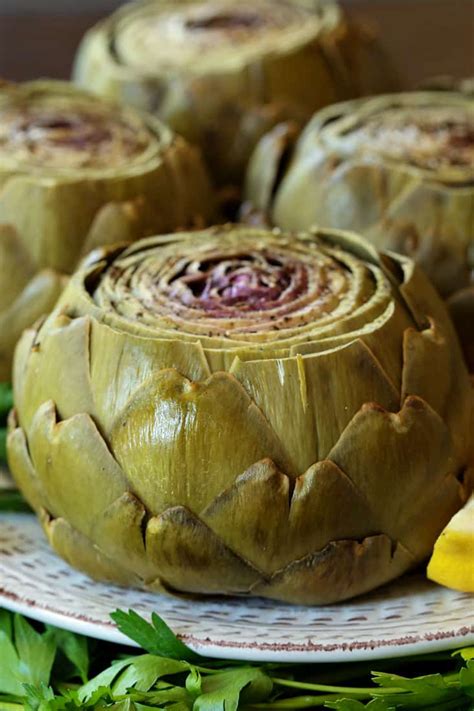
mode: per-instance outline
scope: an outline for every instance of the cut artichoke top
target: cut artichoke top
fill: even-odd
[[[431,109],[427,107],[421,107],[411,111],[401,108],[382,111],[369,117],[363,126],[350,129],[346,132],[341,133],[341,142],[346,144],[350,150],[357,150],[384,155],[389,158],[407,162],[422,168],[435,170],[442,166],[474,166],[474,111],[458,111],[442,107]]]
[[[110,172],[121,170],[129,171],[161,154],[162,148],[158,143],[163,139],[168,145],[172,136],[167,128],[159,124],[154,125],[152,129],[141,114],[93,96],[62,82],[34,82],[21,85],[6,85],[0,93],[0,172],[24,172],[35,171],[47,174],[59,172],[91,171]]]
[[[237,3],[233,0],[214,0],[198,2],[190,0],[178,3],[161,1],[139,3],[118,19],[113,29],[112,40],[116,59],[119,63],[144,73],[153,75],[159,70],[167,69],[195,73],[240,65],[252,60],[268,48],[278,48],[278,52],[284,53],[307,41],[323,30],[331,28],[340,20],[340,12],[335,4],[323,4],[317,9],[316,4],[290,3],[283,0],[257,0]],[[230,51],[237,43],[239,48],[238,55]]]
[[[82,294],[83,308],[102,322],[127,333],[154,339],[176,339],[194,349],[198,339],[212,367],[232,368],[233,359],[286,358],[313,354],[344,345],[363,335],[384,330],[384,326],[395,317],[411,320],[411,315],[399,306],[393,292],[392,277],[372,249],[364,249],[347,234],[287,234],[230,226],[203,232],[151,238],[120,252],[110,261],[91,256],[92,263],[76,275],[75,295]]]
[[[354,103],[333,107],[315,117],[306,130],[306,134],[311,142],[316,137],[321,146],[345,157],[363,157],[388,161],[430,172],[432,177],[442,180],[449,178],[463,182],[474,181],[474,103],[464,96],[453,94],[413,93],[378,97]]]

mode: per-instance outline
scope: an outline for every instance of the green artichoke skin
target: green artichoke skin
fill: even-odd
[[[143,0],[127,4],[88,31],[78,51],[73,74],[77,83],[102,95],[118,99],[155,114],[187,139],[201,146],[217,185],[241,184],[248,158],[259,137],[279,121],[291,118],[306,121],[317,108],[351,97],[392,90],[396,82],[385,58],[373,37],[348,22],[335,1],[308,0]]]
[[[95,247],[122,241],[131,241],[148,235],[212,221],[214,203],[206,171],[196,151],[154,118],[100,99],[67,83],[50,81],[39,81],[16,85],[5,84],[0,87],[0,311],[0,380],[10,379],[13,350],[21,332],[53,307],[69,275],[82,256]]]
[[[434,289],[409,258],[378,252],[355,234],[337,231],[294,234],[232,226],[145,239],[131,246],[94,251],[73,276],[51,315],[40,325],[25,332],[16,350],[14,372],[15,411],[10,418],[7,455],[13,476],[30,505],[36,510],[52,545],[68,562],[97,579],[173,593],[261,595],[297,603],[321,604],[349,598],[391,580],[427,557],[441,529],[467,498],[474,471],[472,390],[450,319]]]
[[[412,257],[427,273],[443,297],[457,303],[456,292],[463,290],[462,316],[453,314],[457,323],[465,324],[459,332],[469,364],[474,369],[474,192],[474,98],[467,94],[444,92],[414,92],[357,100],[330,107],[316,114],[302,133],[293,151],[287,149],[282,140],[285,129],[282,125],[262,138],[251,159],[246,180],[246,198],[252,208],[264,215],[270,224],[286,229],[307,229],[316,224],[359,231],[379,249],[398,251]],[[468,302],[466,288],[470,292],[468,312]],[[283,158],[287,167],[281,168]]]

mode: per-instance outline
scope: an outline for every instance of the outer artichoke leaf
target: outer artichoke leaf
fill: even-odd
[[[53,401],[48,401],[39,408],[33,419],[29,433],[29,441],[31,457],[47,499],[51,502],[51,512],[54,517],[63,517],[70,522],[72,526],[85,535],[90,536],[98,518],[102,516],[105,510],[129,488],[123,473],[111,454],[90,416],[86,414],[76,415],[67,420],[57,422],[55,407]]]
[[[344,159],[337,151],[312,143],[308,154],[303,156],[299,153],[283,180],[275,198],[273,214],[274,223],[285,229],[305,230],[311,225],[325,225],[364,233],[371,229],[378,235],[385,218],[385,213],[392,200],[417,188],[420,181],[403,171],[395,169],[388,170],[383,164],[358,158]],[[388,243],[378,240],[371,240],[375,247],[386,247]]]
[[[171,148],[163,157],[163,162],[169,171],[163,173],[163,190],[156,189],[153,194],[154,199],[149,199],[147,204],[163,214],[163,229],[158,231],[155,227],[154,233],[165,232],[173,227],[177,229],[193,223],[198,226],[205,222],[209,224],[216,211],[215,197],[212,189],[198,149],[190,145],[179,135],[174,135]],[[175,200],[169,200],[170,185],[174,186]],[[172,211],[172,215],[168,215]]]
[[[251,467],[237,478],[234,484],[220,494],[200,515],[200,519],[222,540],[225,545],[265,573],[270,573],[280,567],[285,561],[285,556],[288,522],[290,491],[290,479],[280,472],[270,459],[264,459]]]
[[[13,302],[9,308],[0,313],[0,381],[10,379],[14,346],[24,330],[53,308],[66,282],[66,277],[48,268],[37,273]]]
[[[0,224],[0,281],[1,285],[0,294],[0,313],[8,308],[18,295],[19,295],[35,272],[35,267],[29,252],[24,245],[18,232],[13,226],[5,224]]]
[[[160,577],[167,587],[183,592],[242,594],[248,592],[252,586],[262,579],[261,573],[229,549],[215,533],[184,507],[173,507],[148,522],[146,534],[146,547],[149,558],[155,564]]]
[[[436,322],[442,331],[452,342],[452,358],[460,357],[460,350],[455,332],[445,305],[424,273],[409,259],[398,255],[398,260],[404,272],[404,281],[399,290],[402,297],[415,322],[420,330],[429,328],[430,320]]]
[[[31,340],[31,331],[23,338],[19,350],[23,354],[16,360],[14,376],[15,397],[21,414],[21,424],[28,432],[32,420],[38,408],[48,400],[54,401],[60,419],[67,419],[77,414],[86,412],[94,417],[95,409],[89,373],[90,318],[86,317],[71,319],[58,312],[51,317],[48,329],[44,336],[42,331]],[[30,351],[28,357],[24,352],[28,347],[30,343]],[[25,358],[29,358],[28,363],[24,365]]]
[[[12,471],[16,484],[29,504],[35,511],[39,511],[43,507],[48,508],[48,503],[46,499],[45,492],[34,466],[31,461],[24,431],[18,426],[14,412],[9,421],[8,448],[8,458],[10,470]]]
[[[92,578],[96,580],[115,583],[129,587],[142,587],[142,581],[133,573],[120,565],[116,560],[112,560],[107,556],[85,536],[76,530],[64,518],[50,519],[47,515],[43,515],[42,524],[51,546],[55,551],[71,565]],[[87,581],[84,581],[84,589],[87,589]]]
[[[243,385],[284,445],[291,463],[290,474],[303,472],[315,462],[325,457],[337,441],[341,432],[367,400],[378,402],[387,410],[399,410],[399,395],[375,357],[360,339],[347,346],[318,354],[271,361],[257,361],[237,362],[233,368],[233,373]]]
[[[15,226],[28,246],[34,261],[39,267],[47,266],[56,270],[70,272],[78,258],[84,236],[88,231],[93,217],[104,203],[109,201],[112,197],[103,194],[104,188],[100,181],[67,181],[63,183],[51,177],[40,180],[34,176],[19,175],[9,179],[0,191],[0,212],[3,221],[8,222]],[[36,239],[38,234],[47,235],[47,239]],[[48,205],[47,211],[44,204]],[[28,210],[24,211],[27,204]]]
[[[410,255],[430,277],[440,293],[444,296],[452,292],[456,285],[467,285],[469,281],[469,267],[466,256],[469,243],[473,238],[473,198],[472,188],[462,189],[458,186],[451,188],[446,185],[433,183],[427,184],[421,178],[417,181],[411,180],[412,188],[403,192],[387,206],[383,224],[374,226],[366,232],[369,239],[375,244],[383,248]]]
[[[470,385],[469,377],[463,363],[452,351],[441,328],[430,319],[430,328],[419,332],[414,329],[406,329],[404,336],[404,359],[402,393],[402,403],[408,395],[417,395],[427,402],[444,420],[447,424],[456,447],[456,451],[461,460],[465,459],[471,446],[471,435],[469,419],[469,412],[474,408],[474,392]],[[433,387],[434,382],[437,387]]]
[[[377,518],[364,498],[351,481],[332,461],[324,460],[313,465],[303,474],[296,479],[292,496],[287,529],[284,534],[285,542],[285,564],[325,548],[332,540],[351,539],[359,540],[365,537],[379,532],[377,526]]]
[[[443,334],[435,322],[431,321],[429,328],[419,331],[413,328],[406,329],[404,333],[403,350],[403,378],[401,394],[402,403],[408,395],[415,395],[425,400],[440,416],[444,416],[449,400],[450,390],[453,385],[451,370],[452,356]],[[434,383],[438,384],[436,388],[432,388]]]
[[[414,565],[414,559],[399,543],[395,545],[386,535],[378,535],[364,539],[361,543],[343,540],[330,543],[322,550],[296,561],[274,575],[270,581],[256,586],[252,593],[298,604],[324,604],[336,602],[361,594],[393,579]]]
[[[38,332],[40,322],[38,322],[37,327],[25,329],[16,346],[14,365],[12,375],[13,388],[15,395],[15,399],[17,407],[17,416],[20,421],[20,416],[19,409],[23,414],[25,405],[24,400],[24,392],[23,387],[25,380],[28,376],[28,370],[30,366],[30,359]]]
[[[327,191],[318,189],[323,179],[332,168],[332,162],[327,160],[324,153],[311,145],[311,150],[304,154],[299,150],[297,150],[290,165],[297,165],[297,169],[289,170],[283,178],[276,193],[271,214],[273,223],[285,230],[301,230],[313,226],[324,224],[330,225],[328,212],[330,207],[326,204],[327,196]],[[253,193],[249,192],[252,185],[248,183],[246,194],[253,201]],[[342,213],[348,208],[347,204],[343,204],[338,209]]]
[[[406,515],[403,521],[404,537],[407,547],[418,561],[429,557],[433,550],[433,541],[437,540],[445,525],[464,504],[472,488],[468,483],[473,471],[468,469],[465,473],[465,486],[461,485],[457,477],[449,473],[437,485],[433,485],[423,493],[423,506],[417,508],[407,508]],[[416,535],[412,532],[417,531]]]
[[[289,151],[295,136],[296,126],[288,121],[277,125],[262,138],[257,145],[251,157],[248,167],[246,181],[248,194],[252,196],[252,204],[255,209],[262,211],[265,216],[271,207],[271,201],[277,185],[279,169],[284,158]]]
[[[268,455],[285,470],[286,458],[280,442],[268,423],[243,388],[233,376],[225,373],[214,374],[206,382],[193,382],[183,377],[174,368],[160,372],[134,395],[128,406],[120,415],[111,430],[110,441],[115,456],[134,485],[134,493],[154,515],[178,503],[198,513],[250,466]]]
[[[202,348],[199,343],[186,343],[178,339],[148,339],[113,329],[92,319],[90,354],[90,379],[98,421],[105,431],[110,432],[115,421],[127,407],[139,389],[143,387],[153,387],[151,382],[159,371],[173,367],[183,376],[193,381],[203,381],[211,374]]]
[[[120,203],[108,203],[99,210],[91,225],[82,249],[82,254],[87,255],[94,249],[120,243],[136,241],[143,233],[141,221],[141,212],[143,208],[143,200],[137,200]]]
[[[398,540],[412,553],[419,558],[425,554],[424,541],[420,541],[420,533],[424,524],[414,528],[413,521],[418,517],[421,521],[435,515],[441,528],[449,519],[453,506],[453,500],[459,496],[457,491],[451,493],[451,498],[439,501],[439,509],[435,512],[427,511],[426,492],[438,487],[449,474],[455,475],[461,463],[457,460],[449,431],[437,413],[419,397],[407,397],[399,413],[389,413],[378,405],[369,403],[353,418],[328,456],[344,471],[368,503],[377,520],[378,528],[394,540]]]
[[[130,492],[126,492],[106,509],[102,513],[94,522],[91,534],[91,540],[99,544],[102,551],[112,559],[116,560],[124,567],[136,571],[140,578],[145,580],[156,578],[156,572],[152,564],[147,560],[144,537],[144,528],[146,517],[146,512],[140,501]]]

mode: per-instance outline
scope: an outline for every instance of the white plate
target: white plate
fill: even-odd
[[[95,583],[71,568],[51,551],[34,516],[8,513],[0,515],[0,606],[61,627],[104,640],[130,643],[112,624],[108,614],[116,608],[133,609],[146,617],[156,610],[183,641],[196,651],[208,656],[252,661],[343,662],[438,651],[443,649],[474,644],[474,597],[431,584],[420,574],[407,576],[375,592],[347,603],[323,607],[300,607],[258,599],[219,598],[200,600],[187,600]]]

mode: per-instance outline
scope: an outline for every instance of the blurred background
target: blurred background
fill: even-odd
[[[378,33],[385,49],[390,53],[404,88],[411,88],[428,77],[441,74],[451,74],[457,77],[474,75],[474,0],[341,0],[341,5],[353,16]],[[0,78],[12,80],[22,80],[44,76],[67,78],[70,74],[72,60],[80,38],[88,27],[123,3],[118,0],[0,0]]]

